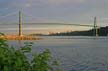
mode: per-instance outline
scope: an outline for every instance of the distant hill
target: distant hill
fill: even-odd
[[[74,31],[68,32],[56,33],[51,34],[48,36],[94,36],[95,34],[95,30],[93,29],[89,30],[83,31]],[[104,27],[102,27],[98,28],[98,32],[99,36],[107,36],[108,34],[108,26]]]

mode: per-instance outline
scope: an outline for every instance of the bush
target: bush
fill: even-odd
[[[52,59],[50,51],[47,49],[41,53],[35,54],[34,53],[33,58],[32,60],[28,60],[26,54],[26,53],[30,53],[32,45],[34,44],[30,42],[31,43],[25,43],[25,44],[21,49],[20,47],[17,51],[14,47],[11,47],[8,45],[6,40],[1,38],[0,39],[0,71],[54,71],[55,66],[59,65],[58,64],[57,61],[56,61],[53,59]],[[5,36],[2,34],[0,34],[0,36]],[[58,70],[59,71],[61,70],[58,68],[56,71]]]

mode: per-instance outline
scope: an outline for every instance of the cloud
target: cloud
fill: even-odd
[[[44,2],[48,2],[50,4],[57,4],[55,5],[59,4],[57,5],[62,4],[69,4],[69,3],[73,4],[77,4],[85,2],[87,0],[47,0]]]
[[[9,0],[11,1],[5,0],[7,1],[0,1],[0,8],[3,7],[1,8],[11,7],[9,8],[13,7],[16,8],[14,7],[18,8],[22,8],[20,7],[24,8],[28,8],[34,6],[43,5],[41,6],[46,5],[59,5],[63,4],[61,5],[66,4],[70,4],[68,3],[73,4],[78,4],[83,3],[88,0]]]
[[[58,5],[71,4],[75,5],[76,4],[80,4],[85,2],[89,0],[26,0],[26,1],[25,5],[23,2],[23,6],[24,4],[26,8],[27,7],[39,5],[56,5],[54,6]]]
[[[108,11],[107,6],[108,8],[108,0],[0,0],[0,14],[2,15],[6,14],[15,10],[19,10],[21,7],[22,11],[22,12],[27,13],[31,15],[33,16],[31,17],[38,18],[37,20],[32,19],[34,20],[32,21],[49,22],[47,21],[52,22],[59,22],[64,21],[69,22],[67,21],[75,23],[78,22],[85,22],[90,19],[92,19],[92,17],[96,16],[100,18],[102,18],[100,17],[106,18],[108,17],[107,15]],[[39,18],[42,17],[42,19]],[[31,18],[27,19],[28,20]]]

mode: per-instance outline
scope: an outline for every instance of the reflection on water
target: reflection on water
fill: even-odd
[[[45,39],[41,40],[33,41],[34,43],[32,50],[32,53],[39,52],[40,52],[47,48],[50,49],[54,57],[55,57],[59,60],[61,67],[63,70],[64,71],[108,71],[108,45],[107,47],[108,41],[108,37],[99,37],[98,39],[94,39],[94,37],[75,37],[69,36],[61,37],[63,36],[59,37],[55,36],[47,37],[48,36],[44,37],[46,36],[42,37]],[[18,41],[11,41],[8,43],[15,46],[19,46],[18,43]],[[23,43],[19,43],[22,45],[24,42],[25,41],[20,41]]]

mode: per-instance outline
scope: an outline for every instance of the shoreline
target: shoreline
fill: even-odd
[[[31,36],[20,36],[10,35],[6,36],[8,35],[4,36],[0,36],[0,38],[2,38],[8,40],[38,40],[42,39],[42,38]]]

